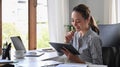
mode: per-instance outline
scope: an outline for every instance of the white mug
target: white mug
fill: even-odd
[[[16,49],[15,54],[16,59],[21,59],[25,57],[25,51],[23,50],[17,50]]]

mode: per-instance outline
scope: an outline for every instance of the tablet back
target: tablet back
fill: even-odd
[[[63,53],[61,50],[63,47],[69,50],[72,54],[79,55],[79,53],[72,45],[63,43],[50,42],[49,42],[52,47],[55,48],[56,51],[59,52]]]

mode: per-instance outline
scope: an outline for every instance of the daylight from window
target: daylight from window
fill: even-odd
[[[28,49],[28,0],[2,0],[2,40],[4,44],[6,41],[11,42],[10,37],[15,36],[20,36],[26,48]],[[37,18],[37,48],[44,48],[49,47],[48,41],[49,42],[48,28],[47,7],[47,0],[37,0],[37,16],[36,14]]]
[[[40,48],[45,48],[49,47],[49,43],[47,42],[49,42],[49,38],[48,27],[48,15],[47,4],[47,0],[37,0],[37,47]]]
[[[28,0],[2,0],[2,40],[4,44],[6,41],[11,42],[10,37],[15,36],[20,36],[21,37],[24,44],[27,49],[28,47]]]

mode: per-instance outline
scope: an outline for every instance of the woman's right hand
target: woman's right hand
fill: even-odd
[[[65,37],[65,42],[68,43],[70,42],[70,39],[71,41],[74,35],[74,31],[71,31],[67,33]]]
[[[69,50],[64,47],[63,47],[61,51],[66,55],[68,59],[74,62],[79,63],[86,63],[80,59],[77,55],[73,55]]]

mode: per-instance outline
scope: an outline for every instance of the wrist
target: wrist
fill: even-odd
[[[83,62],[79,57],[76,57],[75,61],[76,59],[76,63],[81,63],[85,64],[84,60]]]

